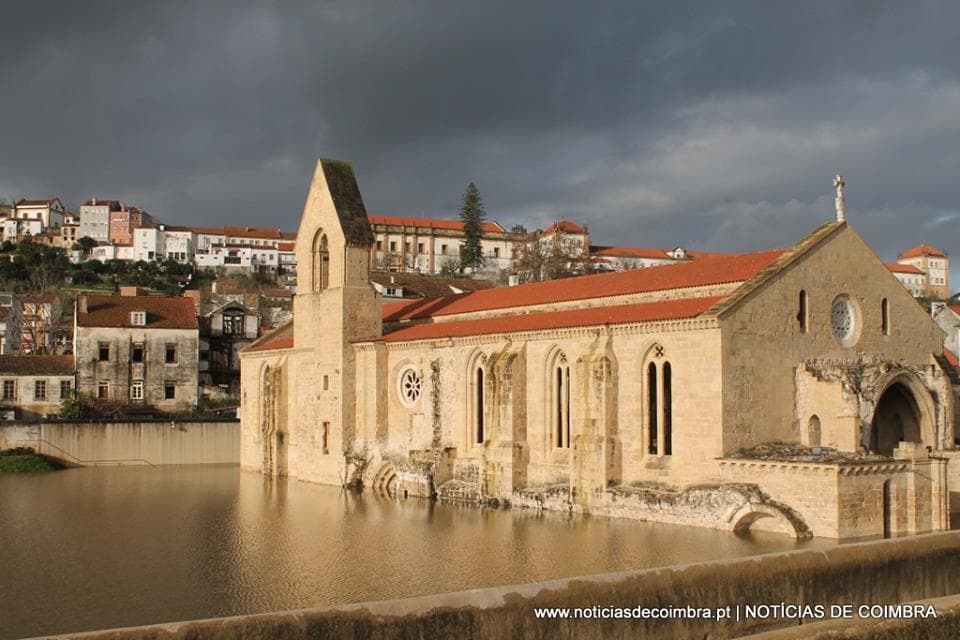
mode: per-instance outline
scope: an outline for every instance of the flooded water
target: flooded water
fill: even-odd
[[[293,481],[270,481],[230,466],[83,468],[40,475],[0,475],[0,635],[1,639],[410,596],[755,554],[795,548],[800,544],[783,536],[740,538],[726,532],[608,519],[460,507],[415,500],[397,501]]]

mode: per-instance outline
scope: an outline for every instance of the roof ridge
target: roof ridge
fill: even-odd
[[[293,317],[291,319],[276,327],[258,338],[242,349],[242,351],[249,351],[267,341],[268,341],[281,332],[289,327],[292,328],[294,321]]]
[[[713,315],[720,316],[727,313],[761,286],[799,259],[847,224],[845,221],[828,221],[815,229],[779,256],[764,268],[759,271],[711,308],[706,311],[704,315]]]
[[[783,250],[778,249],[750,253],[711,257],[699,260],[654,266],[649,268],[585,275],[562,279],[476,291],[415,301],[384,305],[384,320],[389,322],[473,312],[535,306],[545,304],[609,298],[658,291],[688,289],[711,285],[735,283],[745,281],[776,258]]]

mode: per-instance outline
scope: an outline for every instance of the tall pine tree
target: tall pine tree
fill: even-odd
[[[481,242],[483,235],[483,225],[486,215],[479,190],[474,183],[470,182],[467,186],[463,196],[460,218],[464,224],[465,241],[461,250],[461,267],[476,270],[483,266],[484,259]]]

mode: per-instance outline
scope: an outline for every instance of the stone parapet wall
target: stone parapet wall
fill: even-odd
[[[960,593],[960,531],[929,535],[678,566],[599,575],[398,600],[347,605],[60,636],[90,640],[128,640],[146,638],[181,640],[268,638],[279,640],[334,638],[428,638],[467,637],[477,639],[576,638],[584,640],[650,638],[679,639],[709,637],[717,640],[797,625],[798,620],[768,617],[740,621],[697,618],[586,619],[546,620],[533,614],[536,607],[693,607],[713,609],[760,604],[886,604],[915,601]],[[853,636],[946,638],[958,626],[954,616],[946,616],[923,635]]]
[[[211,464],[238,464],[240,449],[240,424],[236,421],[209,422],[197,421],[164,421],[160,422],[69,422],[0,425],[0,449],[22,446],[31,447],[37,452],[76,466],[138,465]]]
[[[945,486],[947,481],[944,461],[935,458],[923,460],[898,459],[884,462],[838,464],[742,459],[725,459],[720,462],[721,476],[725,482],[754,482],[776,502],[788,505],[806,522],[814,536],[842,539],[853,539],[887,535],[909,535],[946,529],[947,525]],[[762,530],[768,521],[758,520],[755,529]]]

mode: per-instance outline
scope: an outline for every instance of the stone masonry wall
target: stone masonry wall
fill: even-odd
[[[0,425],[0,449],[27,446],[42,454],[57,458],[70,465],[87,466],[118,465],[233,464],[239,463],[240,435],[240,424],[235,421],[223,422],[163,421],[157,422],[78,423],[43,423]]]

